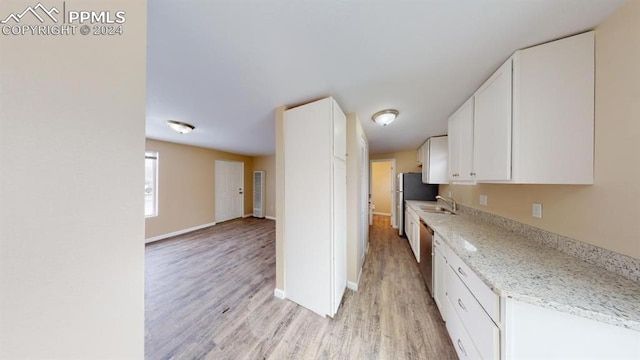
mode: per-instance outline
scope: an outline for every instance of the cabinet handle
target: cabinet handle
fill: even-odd
[[[470,176],[474,176],[477,174],[473,172],[472,173],[471,171]]]
[[[465,350],[460,339],[458,339],[457,344],[460,350],[463,352],[465,356],[469,356],[468,355]]]
[[[460,274],[466,277],[468,275],[460,268],[462,267],[458,267],[458,269],[457,269]]]
[[[466,313],[467,311],[467,310],[462,301],[460,300],[462,299],[458,299],[458,304]]]

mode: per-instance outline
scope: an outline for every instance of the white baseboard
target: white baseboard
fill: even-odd
[[[361,278],[362,273],[362,269],[361,267],[357,278],[357,282],[355,282],[347,281],[347,288],[348,288],[354,291],[358,291],[359,285]]]
[[[277,288],[275,288],[274,291],[274,296],[280,299],[285,299],[285,291]]]
[[[245,214],[241,217],[245,218],[254,216],[253,215],[253,213],[247,213],[249,214]]]
[[[216,224],[217,223],[213,222],[211,223],[205,224],[173,232],[153,237],[145,239],[145,244],[175,236],[180,235],[201,229],[209,227],[216,225]]]
[[[275,221],[277,219],[275,217],[269,216],[265,216],[266,219],[273,220]]]
[[[390,217],[391,215],[390,213],[374,212],[373,211],[373,215],[387,216]]]

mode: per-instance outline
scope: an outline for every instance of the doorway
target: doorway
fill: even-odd
[[[389,217],[391,226],[395,228],[395,214],[396,210],[395,201],[395,159],[382,159],[380,160],[371,160],[371,167],[370,175],[371,183],[371,214]]]
[[[227,221],[232,219],[241,218],[243,215],[244,193],[244,162],[215,160],[215,219],[216,223]]]

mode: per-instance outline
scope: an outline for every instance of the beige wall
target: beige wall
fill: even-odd
[[[265,187],[265,202],[266,216],[272,218],[276,218],[275,201],[276,193],[275,195],[276,188],[275,155],[268,156],[253,157],[253,171],[265,171],[266,178]]]
[[[0,338],[0,359],[144,359],[144,252],[143,201],[144,167],[146,43],[146,1],[92,1],[90,5],[82,1],[66,0],[67,8],[117,10],[127,12],[123,35],[107,39],[90,36],[0,36]],[[2,17],[38,3],[17,0],[1,0],[0,7]],[[25,17],[21,24],[40,24],[35,18]],[[60,8],[61,1],[48,4]]]
[[[215,222],[215,180],[214,176],[215,160],[228,160],[244,162],[244,214],[252,213],[252,200],[253,186],[252,182],[253,158],[210,149],[147,139],[146,144],[146,151],[155,151],[159,152],[158,207],[158,216],[147,218],[145,222],[145,237],[150,238],[190,228]]]
[[[409,150],[407,151],[397,152],[391,153],[373,154],[369,155],[371,160],[389,159],[396,159],[396,174],[400,173],[413,172],[421,172],[421,168],[417,166],[417,155],[416,150]]]
[[[487,184],[472,186],[441,186],[440,193],[445,196],[451,190],[453,197],[462,203],[604,248],[640,259],[640,51],[640,1],[630,1],[596,29],[595,170],[594,186],[510,185]],[[533,202],[543,203],[543,219],[536,219],[531,216],[531,207]],[[479,206],[479,194],[488,195],[488,206]]]
[[[374,213],[383,214],[391,214],[391,183],[392,161],[373,161],[371,164],[371,197],[373,205],[375,205]]]

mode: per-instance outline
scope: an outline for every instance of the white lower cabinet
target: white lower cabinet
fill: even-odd
[[[474,344],[457,314],[454,309],[449,299],[446,301],[448,318],[447,317],[446,327],[454,347],[459,358],[462,359],[476,360],[481,358]]]
[[[446,289],[447,308],[446,315],[447,329],[460,358],[479,359],[500,359],[501,347],[501,334],[499,326],[500,312],[500,301],[498,296],[488,287],[482,281],[450,248],[445,245],[440,247],[444,250],[447,262],[444,267],[444,282]],[[452,333],[451,327],[457,332]],[[436,278],[440,275],[436,274]]]
[[[412,251],[417,261],[420,262],[420,222],[419,217],[408,205],[405,212],[405,233],[409,242]]]
[[[491,319],[477,300],[471,293],[451,267],[447,270],[448,298],[456,314],[459,318],[478,352],[483,359],[498,359],[500,352],[500,333],[499,329]],[[454,317],[450,313],[449,317]]]
[[[503,342],[502,359],[506,360],[531,359],[560,360],[567,359],[640,359],[640,331],[625,328],[604,323],[590,319],[506,298],[504,303],[505,321],[503,327]]]
[[[446,326],[455,349],[460,359],[499,359],[503,360],[538,359],[640,359],[640,332],[548,308],[518,301],[508,296],[498,297],[447,245],[440,246],[446,260],[444,286],[446,290]],[[436,266],[434,274],[437,294],[440,267]]]
[[[447,321],[447,309],[446,302],[447,284],[446,280],[447,268],[447,261],[446,259],[447,247],[444,243],[439,234],[434,234],[433,247],[434,260],[433,263],[433,290],[434,300],[440,312],[441,316],[444,321]]]

